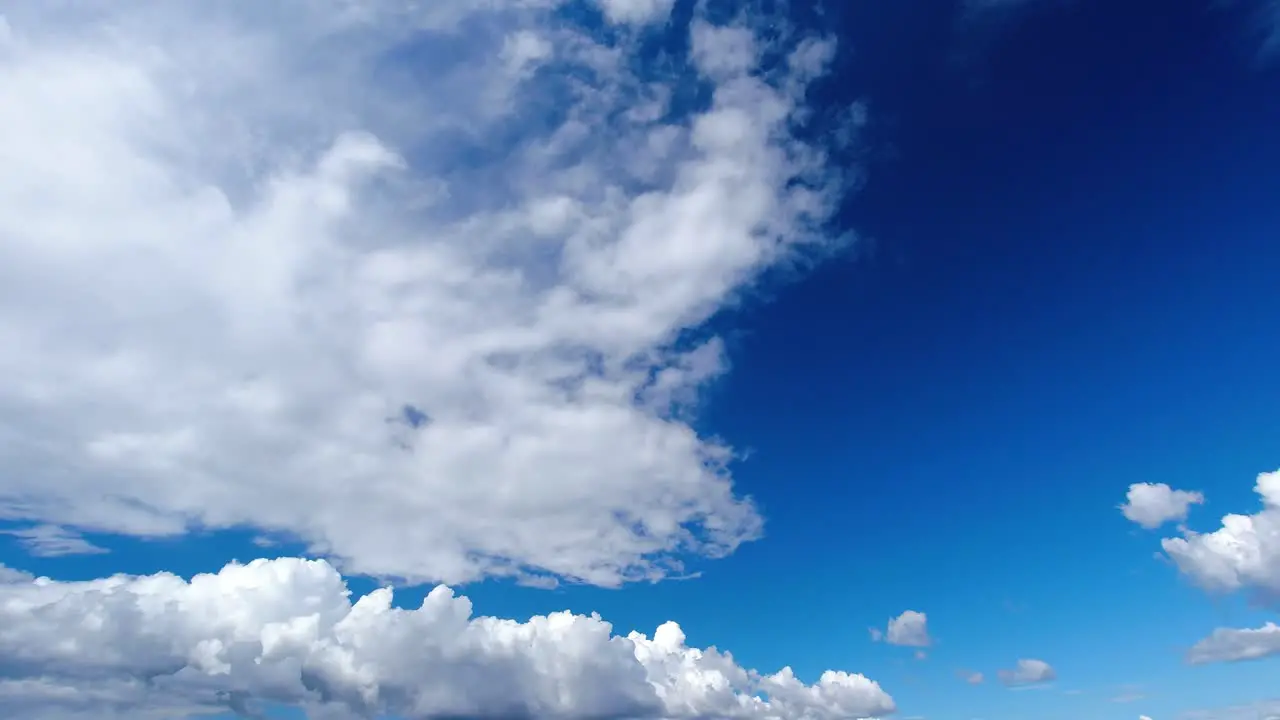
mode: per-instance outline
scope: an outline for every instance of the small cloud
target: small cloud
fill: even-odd
[[[960,670],[956,674],[967,683],[971,685],[978,685],[983,683],[985,679],[983,672],[964,670]]]
[[[917,650],[915,654],[915,659],[921,661],[926,660],[928,656],[927,652],[923,650]]]
[[[872,642],[880,642],[883,638],[884,632],[877,628],[873,627],[872,628],[868,628],[869,634]]]
[[[883,634],[879,629],[871,628],[872,641],[878,641],[884,639],[888,644],[907,647],[929,647],[932,643],[927,627],[927,617],[925,613],[911,610],[907,610],[900,615],[889,620],[887,630]]]
[[[1254,629],[1240,629],[1218,628],[1209,636],[1201,640],[1190,649],[1187,655],[1187,661],[1194,665],[1224,662],[1235,662],[1260,659],[1275,655],[1280,655],[1280,626],[1268,621],[1264,626]]]
[[[1126,495],[1126,502],[1118,506],[1124,517],[1146,529],[1153,529],[1172,521],[1182,521],[1186,519],[1191,505],[1204,503],[1204,495],[1199,492],[1175,490],[1165,483],[1135,483],[1130,486]]]
[[[38,557],[53,557],[73,555],[105,554],[107,550],[90,542],[78,533],[63,527],[52,525],[39,525],[26,528],[0,531],[0,533],[17,537],[29,554]]]
[[[1022,687],[1045,684],[1053,681],[1057,678],[1055,670],[1047,662],[1037,659],[1020,659],[1014,669],[1005,669],[998,672],[999,679],[1006,687]]]
[[[1148,716],[1144,715],[1140,715],[1138,719],[1139,720],[1153,720]]]

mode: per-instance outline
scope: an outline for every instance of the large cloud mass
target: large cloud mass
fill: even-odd
[[[843,185],[807,129],[806,87],[824,71],[834,47],[746,4],[730,20],[675,16],[663,0],[545,0],[100,2],[21,0],[4,4],[0,36],[0,444],[0,519],[26,522],[74,548],[74,529],[159,537],[201,528],[249,526],[299,537],[352,572],[452,584],[494,575],[557,576],[604,585],[667,575],[685,553],[718,556],[759,535],[762,520],[727,475],[731,449],[694,431],[688,418],[701,386],[725,368],[720,341],[694,330],[766,269],[830,245],[819,232]]]
[[[234,566],[187,581],[168,574],[64,583],[0,573],[0,656],[4,664],[0,703],[13,717],[29,718],[181,716],[202,710],[228,709],[251,716],[264,701],[306,706],[314,718],[357,718],[389,713],[404,718],[513,717],[562,718],[851,718],[883,715],[894,711],[894,701],[874,682],[861,675],[827,671],[814,685],[803,685],[788,668],[769,676],[740,668],[728,653],[690,648],[676,623],[662,624],[651,639],[636,632],[621,638],[602,618],[559,613],[522,622],[472,615],[471,603],[444,586],[435,587],[416,611],[393,608],[390,589],[376,591],[351,602],[344,580],[327,561],[286,558]]]

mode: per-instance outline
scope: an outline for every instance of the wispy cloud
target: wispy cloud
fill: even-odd
[[[0,530],[0,534],[7,534],[17,538],[31,555],[39,557],[52,557],[72,555],[105,554],[107,550],[88,541],[81,535],[69,529],[51,525],[38,525],[25,528]]]

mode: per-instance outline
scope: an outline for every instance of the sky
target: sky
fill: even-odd
[[[989,720],[1260,720],[1280,713],[1280,437],[1276,277],[1280,277],[1280,5],[1270,0],[1026,0],[787,3],[780,0],[508,0],[59,3],[0,3],[0,711],[31,720],[122,718],[682,718]]]

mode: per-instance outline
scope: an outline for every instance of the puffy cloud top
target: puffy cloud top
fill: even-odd
[[[889,644],[912,647],[927,647],[932,643],[927,628],[927,615],[922,612],[907,610],[897,617],[890,620],[884,638]]]
[[[1280,599],[1280,471],[1259,474],[1255,488],[1263,503],[1262,509],[1252,515],[1228,514],[1222,518],[1222,527],[1210,533],[1202,534],[1189,531],[1182,537],[1164,539],[1161,546],[1182,572],[1206,589],[1220,591],[1251,590],[1270,600]]]
[[[1181,521],[1186,519],[1191,505],[1204,503],[1204,496],[1198,492],[1175,490],[1165,483],[1135,483],[1130,486],[1126,496],[1126,501],[1120,507],[1124,516],[1131,521],[1147,529],[1153,529],[1172,521]]]
[[[853,718],[885,715],[895,709],[893,700],[878,684],[861,675],[829,671],[807,686],[787,668],[768,676],[738,666],[729,653],[688,647],[678,624],[666,622],[650,637],[636,633],[620,637],[601,617],[557,613],[522,621],[473,616],[471,603],[444,586],[435,587],[416,610],[394,608],[391,589],[378,590],[353,601],[341,575],[325,561],[284,558],[235,566],[187,580],[166,574],[65,583],[0,574],[0,655],[6,667],[0,698],[16,718],[64,718],[82,712],[95,717],[146,717],[145,712],[188,712],[219,707],[249,714],[259,702],[302,704],[318,717],[359,718],[388,713],[407,718],[482,717],[601,718]]]

